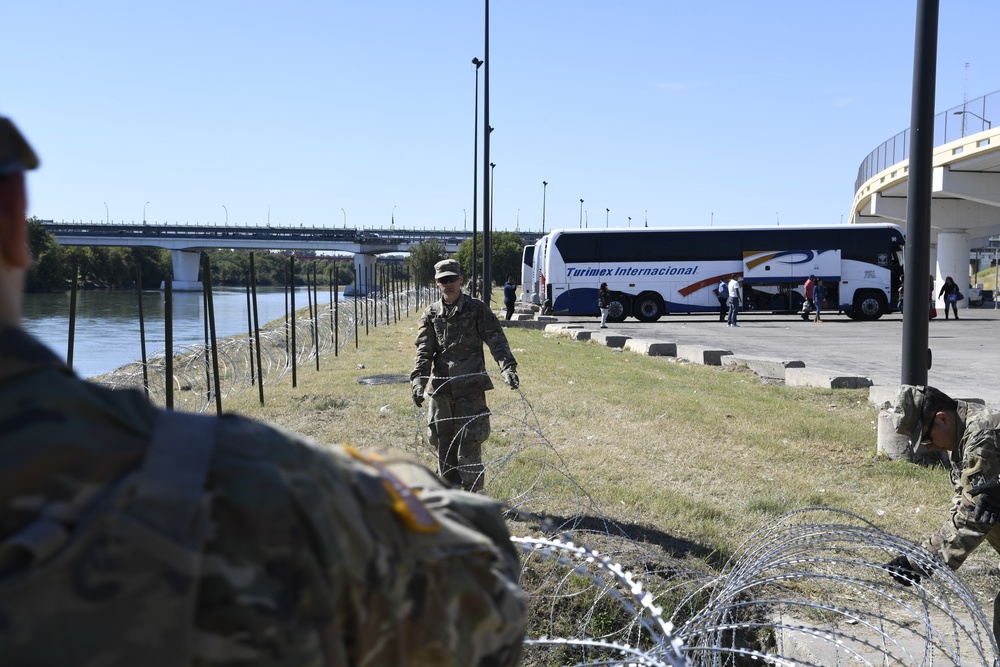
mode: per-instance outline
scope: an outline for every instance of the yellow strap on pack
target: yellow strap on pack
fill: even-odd
[[[351,456],[368,464],[377,470],[384,486],[388,492],[392,500],[391,508],[409,530],[414,532],[423,533],[432,533],[438,531],[441,527],[433,515],[408,486],[401,481],[385,466],[377,455],[373,454],[366,455],[351,446],[345,446],[344,450]]]

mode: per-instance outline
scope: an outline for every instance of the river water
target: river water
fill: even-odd
[[[73,360],[74,371],[83,378],[95,377],[142,358],[137,293],[126,290],[78,291]],[[68,293],[25,294],[24,323],[26,330],[49,347],[65,361],[68,353],[70,298]],[[204,343],[204,312],[203,295],[199,292],[174,292],[173,297],[173,334],[175,347]],[[248,333],[246,290],[241,289],[213,288],[213,304],[217,338]],[[164,349],[164,294],[158,291],[144,291],[142,297],[147,357]],[[268,322],[286,317],[284,290],[260,288],[257,295],[258,318],[262,327]],[[297,310],[308,306],[305,287],[296,290],[295,303]],[[321,290],[318,298],[321,307],[329,303],[329,293]]]

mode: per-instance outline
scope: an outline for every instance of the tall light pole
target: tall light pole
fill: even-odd
[[[494,184],[494,170],[497,163],[491,162],[490,165],[490,218],[493,219],[494,215],[494,211],[493,204],[495,191]]]
[[[478,274],[477,206],[478,202],[477,195],[478,173],[478,144],[479,128],[478,124],[479,76],[479,68],[483,65],[483,61],[475,57],[471,61],[475,69],[475,104],[474,127],[474,165],[473,210],[473,229],[472,278],[471,292],[474,298],[477,294]]]
[[[584,199],[582,198],[578,201],[580,201],[580,207],[579,226],[582,230],[583,226],[583,209]]]
[[[546,206],[546,197],[547,181],[543,181],[543,210],[541,231],[544,236],[545,230]]]
[[[394,211],[396,207],[396,205],[394,205],[392,209],[391,214],[390,229],[394,229]]]
[[[347,226],[347,219],[346,210],[342,207],[341,209],[343,214],[344,223],[344,227],[346,230]]]
[[[148,206],[148,200],[144,205],[143,214],[142,218],[143,224],[146,224],[146,206]]]
[[[609,215],[610,209],[608,208],[606,208],[606,228],[609,228]]]
[[[628,216],[628,225],[626,226],[630,227],[631,220],[631,216]]]
[[[224,208],[225,212],[225,225],[228,226],[228,210],[227,208],[223,203],[222,206]],[[144,221],[145,223],[145,218]]]
[[[106,221],[109,225],[109,210],[107,205],[106,202],[103,202],[106,209]]]
[[[467,216],[466,209],[463,208],[463,232],[468,230],[467,229]]]
[[[487,190],[489,185],[486,179],[486,170],[490,160],[491,135],[492,131],[489,115],[490,108],[489,101],[491,63],[489,49],[489,0],[485,0],[484,45],[484,59],[486,66],[484,77],[484,146],[483,169],[484,192],[483,201],[483,274],[482,278],[483,286],[481,298],[486,305],[490,306],[492,287],[492,222],[487,208],[488,196]]]

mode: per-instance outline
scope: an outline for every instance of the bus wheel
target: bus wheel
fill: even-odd
[[[885,295],[881,292],[872,290],[865,290],[857,293],[854,298],[852,318],[867,321],[872,321],[878,319],[887,312],[888,306]]]
[[[608,308],[608,321],[615,323],[623,322],[627,318],[631,311],[630,305],[627,297],[617,293],[612,293],[609,295]]]
[[[633,305],[633,314],[640,322],[655,322],[663,315],[664,309],[664,305],[658,294],[646,292],[639,295],[636,299]]]

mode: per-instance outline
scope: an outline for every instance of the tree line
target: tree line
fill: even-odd
[[[75,275],[83,286],[91,288],[134,289],[136,285],[137,267],[141,270],[142,289],[157,289],[172,273],[171,252],[166,249],[149,247],[61,246],[36,217],[28,219],[28,245],[34,261],[26,276],[26,288],[30,293],[69,290]],[[337,285],[354,283],[355,267],[352,260],[322,255],[310,250],[291,251],[254,251],[254,265],[258,286],[303,285],[315,269],[319,281],[325,284],[334,278],[330,273],[335,269]],[[380,263],[400,264],[397,275],[401,280],[423,286],[433,284],[434,264],[449,255],[440,241],[432,240],[414,245],[405,260],[379,259]],[[250,249],[214,249],[206,251],[210,261],[213,285],[230,286],[246,286],[250,273]],[[512,232],[494,232],[493,237],[493,275],[498,286],[509,276],[519,279],[523,240]],[[455,256],[460,262],[467,277],[472,277],[472,239],[462,243]],[[477,257],[482,263],[482,234],[477,237]],[[295,276],[289,276],[290,258],[295,255]],[[322,262],[313,267],[311,262]]]

